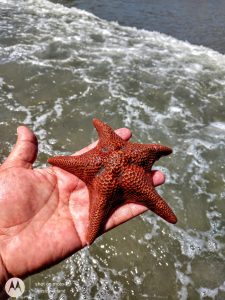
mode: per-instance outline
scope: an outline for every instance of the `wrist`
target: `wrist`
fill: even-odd
[[[0,300],[5,300],[9,298],[9,297],[5,291],[5,284],[9,278],[8,273],[5,267],[2,259],[0,255]]]
[[[2,259],[0,255],[0,296],[1,294],[1,292],[4,291],[5,284],[9,278],[9,276],[4,264],[3,260]],[[1,300],[1,296],[0,298],[0,300]]]

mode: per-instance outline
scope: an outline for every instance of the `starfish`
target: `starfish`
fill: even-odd
[[[114,209],[125,202],[134,202],[144,205],[165,220],[173,224],[177,222],[176,216],[168,205],[155,190],[151,175],[151,170],[153,163],[161,157],[172,153],[172,149],[168,147],[158,144],[145,144],[133,143],[125,141],[117,135],[109,125],[96,118],[92,120],[99,136],[99,140],[96,147],[83,154],[76,156],[58,156],[49,158],[48,162],[53,165],[61,168],[75,175],[83,181],[87,186],[89,193],[90,202],[89,213],[89,223],[85,241],[90,245],[102,231],[107,220]]]

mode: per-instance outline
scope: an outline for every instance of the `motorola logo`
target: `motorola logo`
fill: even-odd
[[[8,280],[5,285],[5,290],[7,294],[11,297],[12,297],[16,298],[20,296],[24,293],[25,289],[25,285],[23,281],[19,278],[13,277]]]

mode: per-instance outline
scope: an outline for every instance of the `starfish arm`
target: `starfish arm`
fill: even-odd
[[[122,188],[126,190],[126,194],[124,195],[125,199],[129,202],[134,202],[139,203],[147,207],[159,216],[167,221],[167,222],[175,224],[177,222],[177,218],[169,206],[165,201],[156,191],[153,185],[149,179],[150,175],[145,173],[140,167],[135,166],[131,166],[125,170],[121,184]]]
[[[107,202],[106,197],[105,197],[98,192],[97,191],[88,192],[90,193],[90,198],[92,202],[90,205],[89,214],[89,221],[87,233],[86,237],[86,241],[88,245],[92,244],[94,241],[98,236],[102,230],[103,228],[103,223],[105,223],[106,218],[106,214]]]
[[[112,173],[108,172],[108,173],[104,172],[104,176],[103,174],[97,177],[90,186],[88,186],[90,200],[89,217],[89,222],[86,239],[87,244],[91,244],[97,237],[102,231],[110,213],[113,205],[113,208],[117,201],[117,181]]]
[[[148,144],[128,143],[126,147],[126,155],[129,159],[129,163],[133,163],[144,168],[146,172],[147,171],[151,171],[152,166],[154,162],[160,158],[162,156],[168,155],[172,153],[172,149],[168,147],[158,144]]]
[[[93,149],[88,152],[81,155],[75,156],[58,156],[49,158],[48,161],[51,165],[59,167],[73,174],[79,178],[87,184],[92,181],[95,176],[99,171],[101,167],[101,159],[99,155]]]
[[[97,147],[101,148],[101,151],[106,153],[111,151],[118,150],[123,148],[127,142],[125,141],[115,133],[109,125],[105,123],[100,120],[95,118],[94,120],[93,118],[93,123],[98,133],[99,137],[99,142]]]
[[[157,193],[153,186],[148,185],[144,187],[143,195],[142,193],[143,197],[142,199],[142,195],[137,202],[138,202],[145,205],[152,211],[159,216],[168,222],[174,224],[177,222],[177,218],[172,210],[162,197]]]

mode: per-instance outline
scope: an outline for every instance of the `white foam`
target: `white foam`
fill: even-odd
[[[225,122],[213,122],[210,124],[213,128],[214,127],[217,129],[221,129],[219,130],[225,131]]]
[[[200,288],[198,289],[201,299],[203,299],[207,296],[208,297],[212,297],[210,298],[215,299],[216,295],[218,294],[218,290],[216,289],[202,288]]]
[[[0,87],[2,87],[4,83],[4,78],[1,78],[0,76]]]

